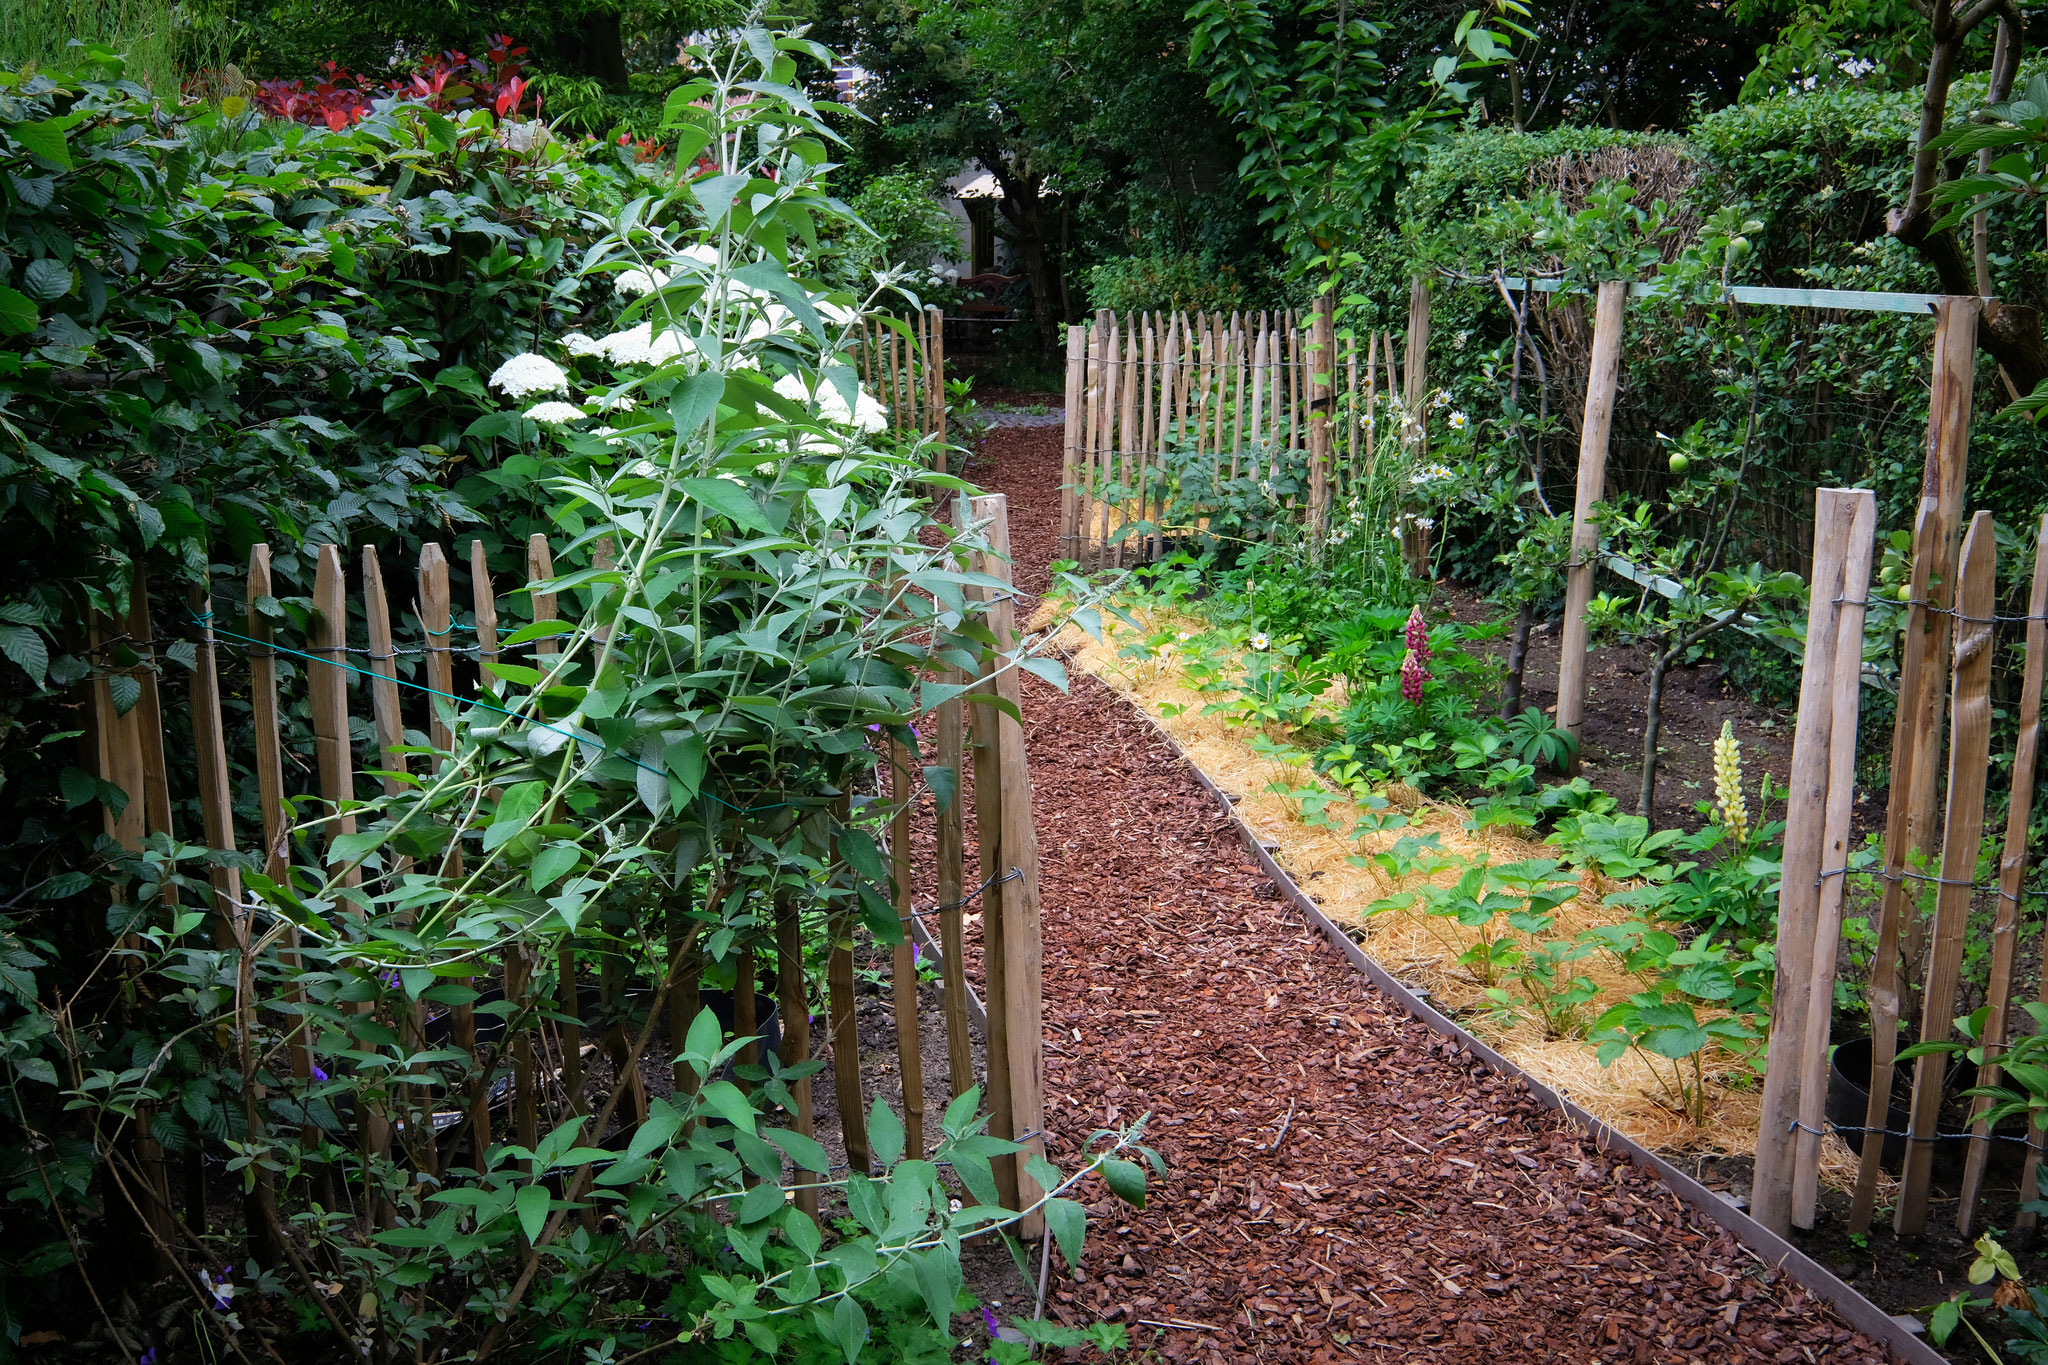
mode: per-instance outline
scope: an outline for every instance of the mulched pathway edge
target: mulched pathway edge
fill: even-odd
[[[1405,1013],[1432,1031],[1455,1042],[1497,1074],[1515,1081],[1534,1101],[1565,1115],[1586,1131],[1601,1152],[1616,1148],[1652,1171],[1682,1200],[1725,1230],[1756,1257],[1834,1308],[1848,1324],[1885,1346],[1901,1365],[1949,1365],[1946,1359],[1916,1334],[1925,1329],[1912,1317],[1894,1317],[1803,1252],[1659,1156],[1537,1080],[1439,1012],[1362,950],[1301,888],[1271,855],[1225,794],[1143,707],[1134,707],[1218,803],[1253,858],[1290,904]]]

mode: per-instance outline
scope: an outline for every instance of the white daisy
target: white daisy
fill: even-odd
[[[1448,416],[1448,423],[1452,430],[1456,431],[1464,429],[1468,422],[1467,414],[1460,410],[1454,410]]]
[[[1251,648],[1256,651],[1265,651],[1269,646],[1270,642],[1268,636],[1263,633],[1256,633],[1251,636],[1249,643]]]
[[[566,391],[568,381],[565,372],[554,361],[533,353],[521,353],[505,361],[491,376],[490,383],[515,399],[538,393]]]

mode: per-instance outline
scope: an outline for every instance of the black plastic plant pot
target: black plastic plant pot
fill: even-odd
[[[1854,1152],[1861,1156],[1866,1134],[1858,1130],[1867,1126],[1872,1046],[1868,1038],[1857,1038],[1838,1044],[1833,1053],[1827,1101],[1827,1118]],[[1909,1110],[1893,1103],[1888,1110],[1880,1159],[1882,1166],[1897,1171],[1903,1167],[1907,1141],[1902,1135],[1911,1127]],[[1934,1142],[1934,1157],[1938,1167],[1961,1166],[1969,1145],[1967,1137],[1949,1135]],[[1971,1082],[1967,1065],[1952,1062],[1945,1074],[1943,1088],[1944,1110],[1954,1112],[1951,1103]],[[1991,1145],[1993,1163],[2019,1158],[2001,1150],[2009,1148],[2022,1155],[2021,1143],[1998,1142]]]

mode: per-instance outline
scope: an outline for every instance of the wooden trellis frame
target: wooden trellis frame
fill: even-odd
[[[191,594],[191,665],[192,765],[209,849],[237,849],[220,661],[224,648],[242,653],[249,672],[234,690],[250,704],[254,796],[266,873],[282,877],[291,859],[278,659],[301,666],[313,727],[318,803],[330,807],[355,798],[365,768],[383,770],[382,791],[399,787],[408,719],[445,752],[453,741],[438,705],[462,695],[456,658],[471,654],[479,678],[499,657],[499,600],[481,541],[471,541],[469,621],[460,621],[449,594],[448,554],[431,543],[420,554],[412,611],[429,688],[398,677],[391,600],[376,552],[366,549],[352,586],[340,546],[316,546],[312,619],[304,633],[279,625],[261,608],[276,593],[268,545],[251,549],[245,607],[230,626],[204,590]],[[983,960],[992,1002],[986,1081],[994,1134],[1022,1137],[1024,1153],[994,1163],[1005,1196],[1034,1189],[1023,1165],[1044,1151],[1037,854],[1022,730],[1016,720],[954,698],[938,709],[938,759],[958,767],[967,748],[990,766],[972,790],[982,861],[1005,872],[987,890]],[[610,997],[624,986],[622,966],[565,942],[557,964],[538,963],[516,945],[482,975],[498,977],[509,1002],[543,991],[557,1021],[538,1033],[507,1028],[507,1046],[479,1047],[472,1006],[451,1009],[452,1046],[470,1056],[470,1101],[451,1094],[435,1104],[422,1088],[407,1087],[396,1115],[366,1107],[355,1125],[364,1152],[390,1153],[395,1140],[424,1171],[440,1170],[452,1155],[433,1114],[461,1112],[454,1129],[479,1151],[492,1140],[494,1089],[509,1076],[511,1139],[533,1146],[546,1096],[585,1114],[582,1054],[582,1000],[593,985]],[[109,834],[132,852],[151,834],[173,835],[158,663],[147,582],[137,579],[128,618],[90,623],[98,658],[129,650],[133,661],[99,670],[88,684],[98,773],[129,797],[123,810],[104,813]],[[936,912],[945,946],[944,995],[949,1077],[955,1095],[977,1084],[969,1034],[962,917],[962,799],[939,813]],[[802,939],[794,903],[777,902],[775,941],[785,1057],[803,1058],[811,1049]],[[915,975],[907,943],[895,953],[898,1069],[905,1085],[907,1155],[925,1155]],[[189,1178],[184,1208],[175,1208],[167,1158],[144,1127],[130,1140],[152,1187],[140,1192],[139,1210],[167,1246],[180,1218],[194,1235],[207,1229],[203,1185]],[[213,868],[213,941],[243,951],[238,1012],[250,1037],[260,1007],[247,956],[256,912],[234,867]],[[666,907],[667,962],[677,984],[666,1005],[675,1046],[698,1010],[696,942],[682,901]],[[833,1047],[848,1157],[858,1167],[868,1153],[856,1046]],[[526,585],[512,592],[532,621],[560,619],[560,601],[538,585],[555,577],[551,546],[538,534],[525,547]],[[618,1029],[601,1040],[622,1079],[597,1107],[644,1118],[646,1100]],[[997,548],[972,567],[1007,578],[1007,508],[1002,497],[975,499],[971,512]],[[834,1038],[851,1041],[851,958],[835,951],[827,990]],[[899,913],[914,914],[907,806],[894,821],[889,840]],[[260,1166],[250,1219],[252,1250],[262,1259],[276,1225],[276,1190]],[[735,1037],[754,1032],[751,954],[739,966]],[[1019,704],[1016,671],[991,659],[983,685]],[[882,758],[899,802],[908,795],[908,755],[895,745]],[[809,1078],[795,1082],[794,1130],[809,1136],[813,1122]],[[308,1040],[302,1032],[287,1047],[290,1071],[302,1080],[313,1075]],[[1006,649],[1015,639],[1009,603],[997,602],[989,621]],[[365,745],[353,738],[350,712],[367,701],[373,735]],[[266,1116],[245,1084],[251,1135],[263,1133]],[[543,665],[558,643],[546,637],[521,647]],[[426,1015],[418,1006],[397,1024],[415,1042]],[[322,844],[354,827],[346,812],[327,824]],[[798,1184],[796,1203],[816,1215],[817,1189]],[[695,1085],[694,1071],[675,1062],[679,1093]],[[455,631],[473,631],[474,648],[453,645]],[[459,874],[459,843],[440,870]],[[1036,1238],[1044,1225],[1035,1214],[1020,1230]],[[371,1208],[373,1222],[389,1223],[391,1209]]]

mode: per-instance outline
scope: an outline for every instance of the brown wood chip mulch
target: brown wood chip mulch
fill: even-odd
[[[1149,722],[1094,679],[1076,677],[1070,696],[1028,678],[1025,705],[1042,862],[1048,1126],[1055,1160],[1069,1163],[1093,1130],[1150,1114],[1148,1137],[1170,1166],[1142,1213],[1104,1197],[1091,1207],[1087,1264],[1070,1281],[1055,1277],[1051,1309],[1064,1319],[1119,1321],[1166,1360],[1200,1362],[1599,1361],[1880,1362],[1885,1353],[1668,1193],[1651,1173],[1602,1154],[1553,1114],[1398,1011],[1279,899],[1214,802]],[[1059,429],[994,432],[968,477],[1009,494],[1020,581],[1037,588],[1056,531]]]

